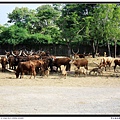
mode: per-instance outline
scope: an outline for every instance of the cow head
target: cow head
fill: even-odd
[[[79,58],[78,52],[79,54],[79,48],[78,51],[75,53],[72,48],[73,58],[75,59]]]
[[[11,52],[14,57],[16,56],[20,56],[22,53],[22,49],[19,53],[19,51],[13,51],[15,52],[11,51]]]

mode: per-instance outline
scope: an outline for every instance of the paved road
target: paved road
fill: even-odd
[[[31,86],[25,86],[21,87],[15,86],[1,86],[0,89],[0,95],[1,93],[0,102],[0,114],[40,114],[68,114],[95,114],[119,114],[120,112],[120,88],[112,88],[108,87],[104,88],[96,87],[51,87]]]

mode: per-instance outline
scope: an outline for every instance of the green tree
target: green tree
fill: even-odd
[[[8,14],[9,21],[7,22],[12,23],[13,23],[19,27],[23,27],[29,31],[30,33],[34,33],[35,29],[36,31],[36,25],[35,27],[36,23],[37,21],[38,23],[38,20],[35,13],[35,10],[27,9],[29,8],[25,7],[20,8],[17,7],[12,11],[13,12]]]
[[[55,10],[51,5],[43,5],[41,6],[36,9],[37,13],[37,17],[39,20],[38,24],[41,28],[45,28],[49,26],[53,26],[54,25],[56,20],[59,16],[59,11]]]
[[[13,25],[7,28],[2,32],[0,36],[1,38],[2,44],[9,44],[13,45],[13,47],[19,44],[21,44],[25,42],[23,41],[27,39],[29,35],[26,29],[25,29],[21,27],[15,26],[17,25]]]
[[[68,48],[68,57],[71,53],[71,44],[74,40],[75,42],[75,36],[79,33],[80,29],[84,28],[83,27],[83,26],[81,27],[81,24],[79,22],[79,17],[75,10],[75,9],[77,5],[78,4],[65,4],[67,5],[63,8],[62,13],[62,14],[57,22],[59,27],[61,31],[61,33],[62,39],[65,44],[67,44]]]
[[[92,39],[92,42],[94,46],[95,44],[94,48],[94,52],[97,52],[97,49],[100,44],[103,45],[107,45],[108,47],[108,55],[111,56],[110,45],[111,43],[112,45],[113,39],[118,39],[119,37],[119,35],[118,35],[120,31],[119,30],[119,20],[120,22],[119,15],[119,6],[118,8],[117,4],[97,4],[95,8],[94,9],[92,16],[88,16],[85,18],[86,24],[87,25],[86,28],[86,36],[88,39]],[[96,49],[95,47],[96,45]]]

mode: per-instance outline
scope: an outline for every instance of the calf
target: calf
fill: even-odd
[[[25,72],[29,72],[31,74],[30,78],[31,78],[33,74],[35,79],[36,74],[35,67],[34,63],[31,61],[27,61],[25,62],[21,62],[19,63],[15,73],[17,79],[19,77],[19,73],[20,75],[21,73],[20,78],[23,78],[23,76]]]
[[[75,70],[75,76],[77,76],[81,74],[82,74],[86,75],[87,73],[86,69],[83,67],[80,68]]]
[[[90,76],[92,72],[93,73],[103,74],[103,72],[104,68],[102,68],[96,67],[98,68],[93,68],[89,73]]]
[[[120,67],[120,60],[116,59],[114,61],[115,66],[114,67],[114,73],[115,71],[115,70],[118,64]]]

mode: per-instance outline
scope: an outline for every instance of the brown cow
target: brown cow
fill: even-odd
[[[20,56],[17,56],[13,54],[14,55],[10,55],[8,58],[9,64],[10,67],[8,68],[10,68],[13,67],[11,68],[15,70],[17,65],[18,65],[19,62],[23,62],[31,60],[36,60],[40,58],[40,56],[36,55]]]
[[[61,72],[61,65],[67,66],[66,67],[66,71],[70,71],[70,66],[71,66],[69,62],[72,60],[68,57],[64,57],[62,58],[58,58],[54,59],[53,63],[54,64],[52,65],[57,67],[57,72],[59,67],[60,70]]]
[[[12,53],[11,54],[14,56],[21,56],[22,52],[22,49],[21,51],[15,50],[10,52]]]
[[[45,62],[42,60],[32,60],[33,64],[34,62],[36,73],[40,72],[39,71],[39,67],[40,69],[41,70],[46,70],[45,65],[44,66]]]
[[[15,65],[16,67],[15,63],[15,59],[14,56],[10,55],[8,58],[9,68],[10,69],[14,70],[13,69],[15,70]]]
[[[2,72],[5,72],[6,67],[7,63],[7,58],[5,57],[1,57],[1,62],[2,68]]]
[[[15,73],[17,79],[19,77],[19,73],[20,75],[21,73],[20,78],[23,78],[23,75],[26,73],[24,72],[29,72],[31,74],[30,78],[31,78],[33,74],[35,79],[36,73],[35,68],[35,64],[31,61],[27,61],[25,62],[21,62],[19,63]]]
[[[120,60],[116,59],[114,61],[115,66],[114,67],[114,73],[115,71],[115,70],[118,64],[120,67]]]
[[[70,64],[74,64],[78,69],[81,67],[86,67],[84,68],[88,70],[88,60],[84,58],[81,59],[73,60],[70,61]]]

